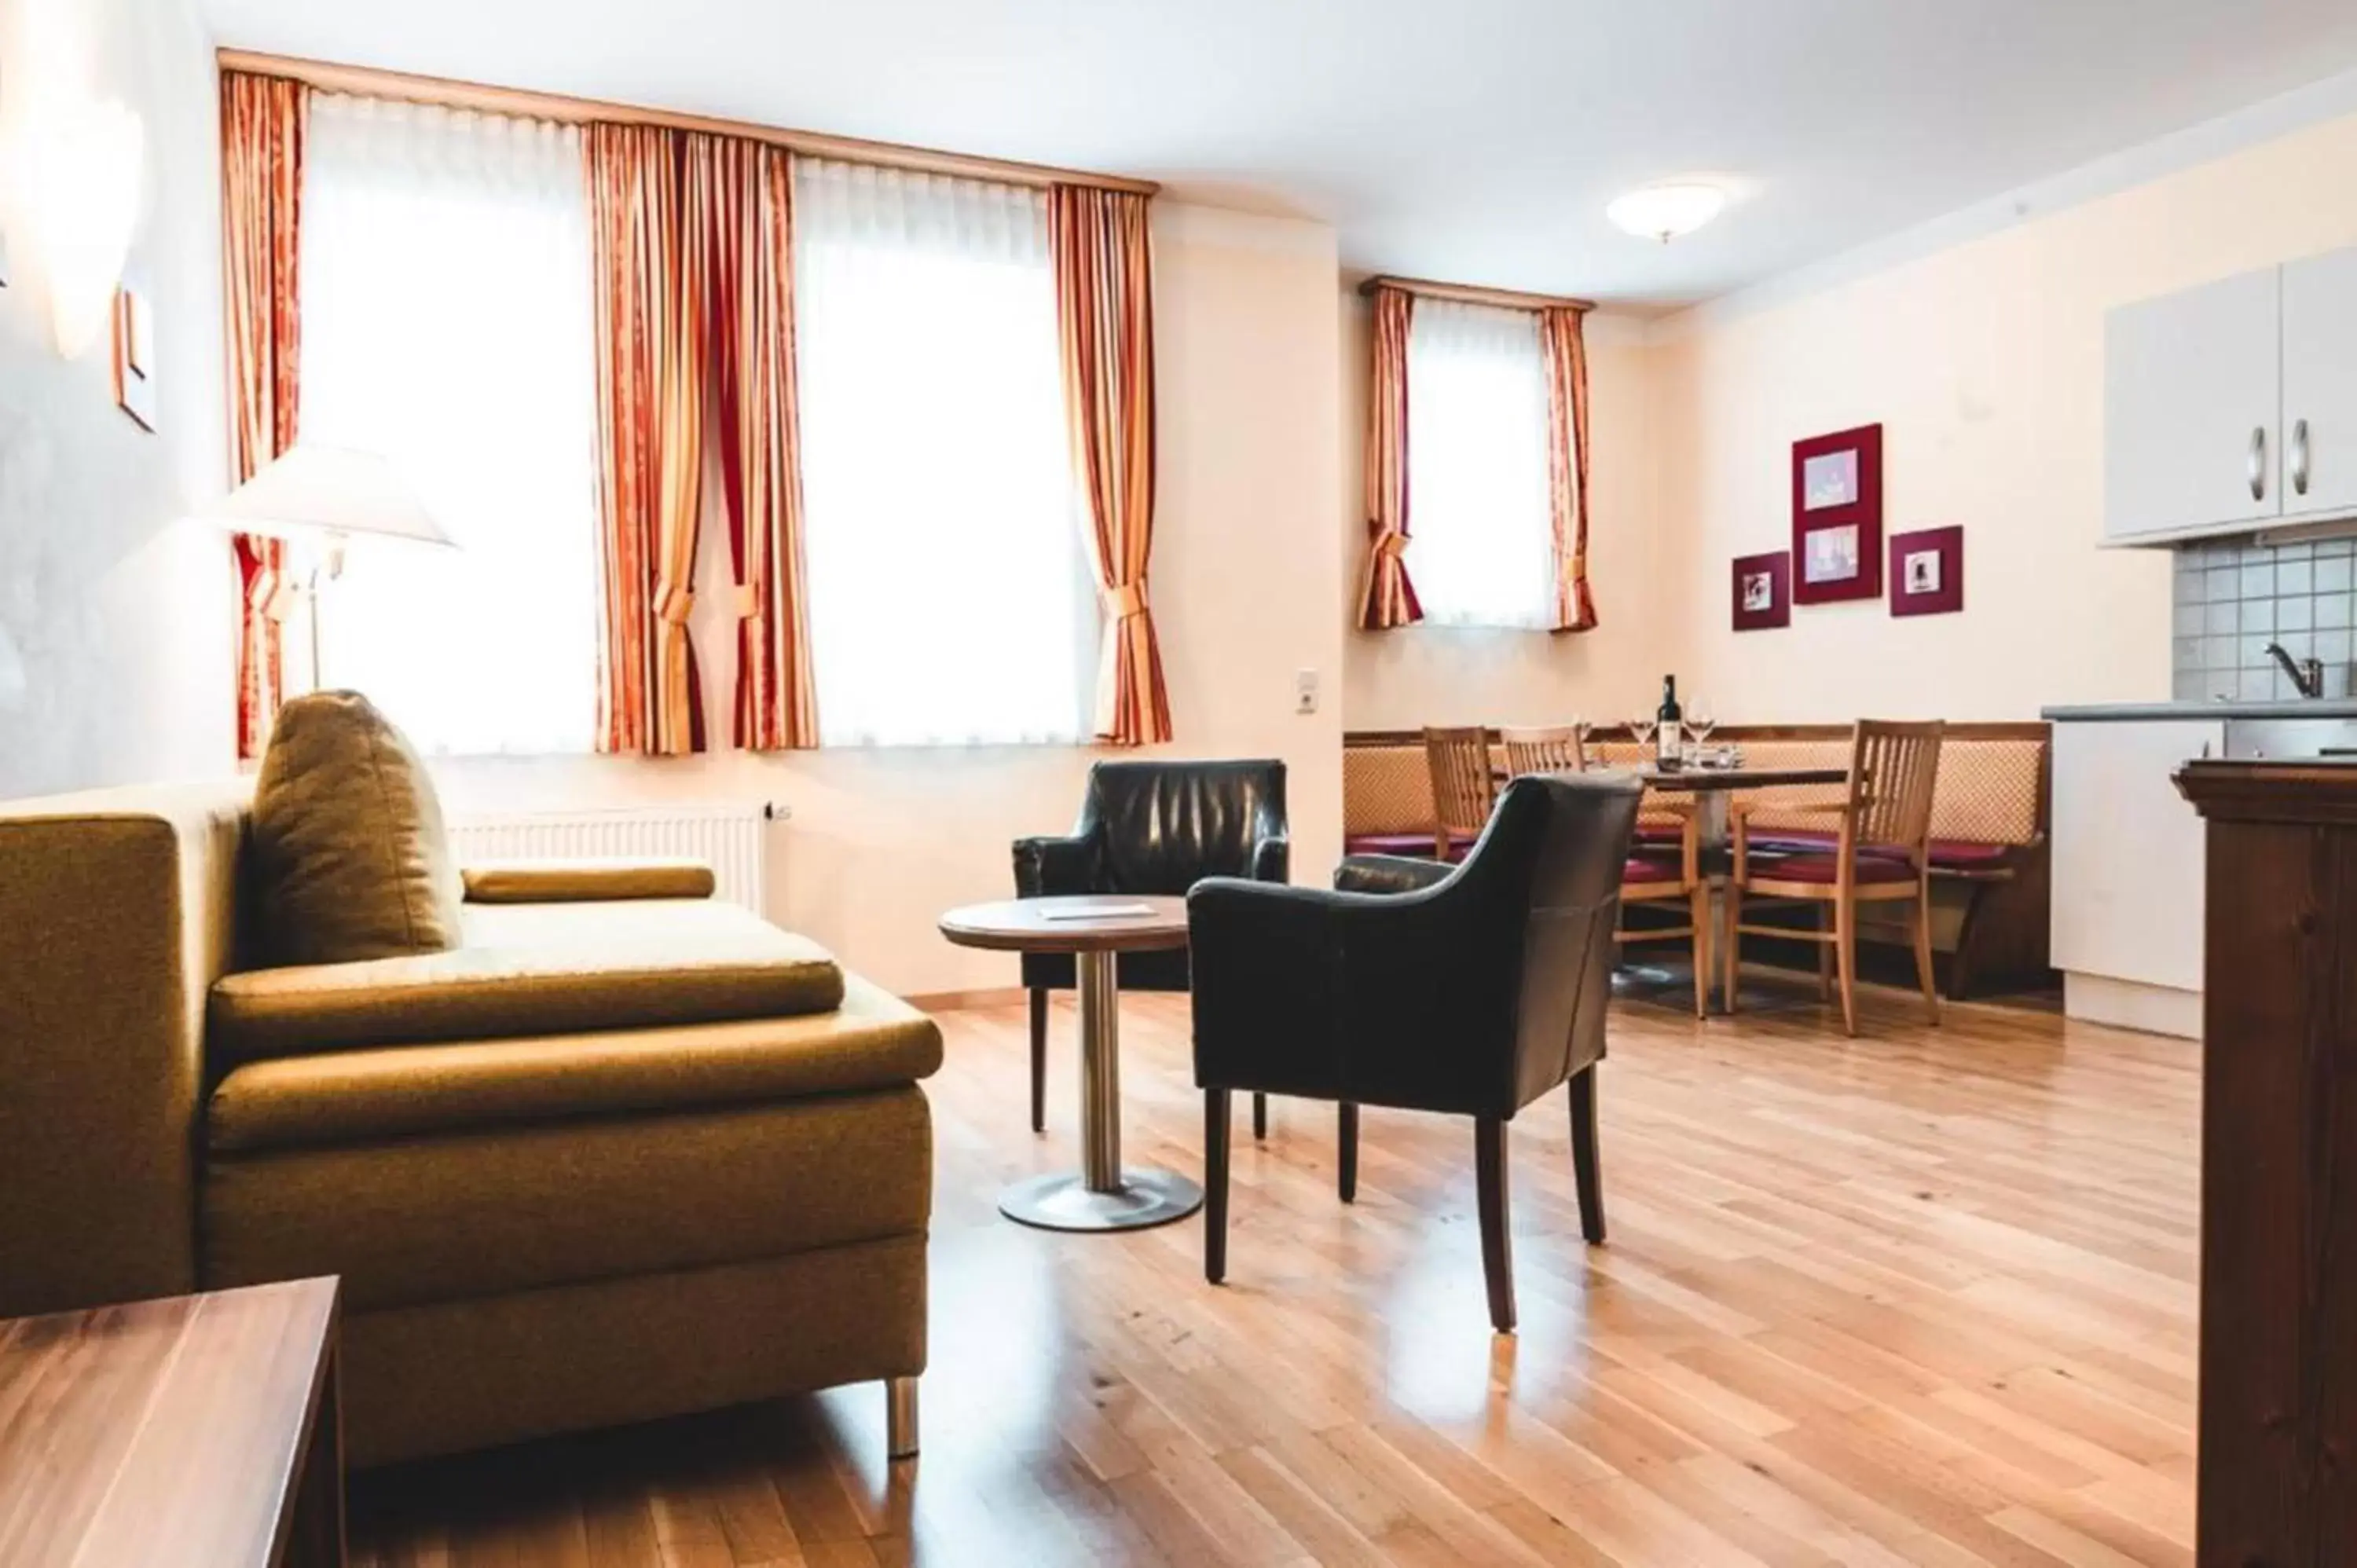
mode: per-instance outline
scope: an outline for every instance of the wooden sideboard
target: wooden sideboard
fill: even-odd
[[[2178,785],[2207,822],[2197,1562],[2208,1568],[2357,1562],[2357,766],[2202,760],[2179,771]]]

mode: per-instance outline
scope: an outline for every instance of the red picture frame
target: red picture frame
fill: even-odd
[[[1964,607],[1963,527],[1950,526],[1890,535],[1889,540],[1889,607],[1893,617],[1961,612]]]
[[[1732,629],[1738,632],[1788,627],[1791,619],[1792,556],[1781,551],[1733,558],[1731,591]]]
[[[1792,460],[1792,542],[1791,562],[1793,603],[1809,604],[1878,597],[1882,592],[1882,428],[1878,423],[1793,443]]]

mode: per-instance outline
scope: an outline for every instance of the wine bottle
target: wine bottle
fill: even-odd
[[[1681,756],[1683,711],[1676,699],[1674,673],[1663,677],[1663,700],[1656,715],[1658,721],[1655,737],[1657,765],[1667,768],[1678,766]]]

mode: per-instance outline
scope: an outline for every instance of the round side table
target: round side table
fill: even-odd
[[[1081,1011],[1082,1169],[1027,1178],[1004,1191],[998,1207],[1007,1217],[1037,1228],[1072,1231],[1126,1230],[1168,1223],[1195,1212],[1203,1202],[1200,1186],[1178,1173],[1154,1167],[1124,1167],[1121,1161],[1116,955],[1121,952],[1183,948],[1188,940],[1185,899],[1177,897],[1095,895],[1017,899],[956,908],[941,917],[938,927],[948,940],[961,946],[1011,952],[1071,954],[1075,958]]]

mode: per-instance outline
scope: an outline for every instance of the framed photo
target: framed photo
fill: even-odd
[[[117,405],[143,428],[153,433],[156,428],[156,390],[152,316],[145,295],[127,285],[117,289],[113,312],[113,374]]]
[[[1734,558],[1732,565],[1732,630],[1744,631],[1781,628],[1790,625],[1792,600],[1791,556],[1781,551]]]
[[[1963,532],[1961,525],[1890,535],[1889,541],[1890,612],[1894,617],[1959,612],[1964,608]]]
[[[1793,601],[1803,604],[1878,596],[1882,591],[1882,476],[1881,425],[1872,424],[1798,442],[1792,446],[1792,475]]]

